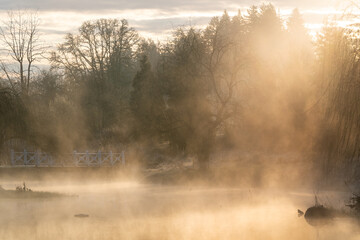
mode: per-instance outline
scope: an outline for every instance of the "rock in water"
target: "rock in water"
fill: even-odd
[[[83,218],[89,217],[89,215],[87,214],[77,214],[75,215],[74,216],[74,217]]]
[[[307,209],[304,216],[306,220],[308,223],[309,224],[316,227],[321,226],[328,224],[334,219],[335,215],[334,210],[328,209],[321,205],[317,205]]]
[[[304,215],[304,211],[303,213],[302,211],[298,209],[298,217],[300,217]]]

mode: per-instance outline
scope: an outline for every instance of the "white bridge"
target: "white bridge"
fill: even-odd
[[[29,166],[58,167],[64,166],[73,167],[89,167],[116,166],[121,165],[125,166],[126,162],[125,159],[125,155],[124,151],[119,153],[107,152],[89,152],[87,151],[82,153],[74,151],[72,154],[67,154],[58,160],[49,154],[41,152],[29,152],[25,150],[22,152],[17,152],[11,149],[11,166]]]

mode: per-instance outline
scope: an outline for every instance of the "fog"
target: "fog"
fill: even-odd
[[[323,239],[358,239],[360,234],[358,226],[346,219],[335,220],[331,225],[317,229],[307,224],[303,217],[299,218],[296,213],[297,208],[304,209],[313,204],[313,196],[312,192],[279,191],[271,189],[263,190],[248,188],[226,188],[183,186],[165,186],[132,182],[104,182],[97,184],[86,184],[79,182],[66,185],[37,182],[28,182],[28,186],[33,186],[33,190],[49,190],[76,194],[79,196],[54,199],[1,199],[0,239],[155,239],[317,239],[317,233]],[[334,205],[339,204],[342,199],[342,193],[326,192],[323,196],[331,197]],[[89,218],[77,218],[73,216],[79,213],[89,214]],[[4,187],[13,187],[14,183],[8,182]]]
[[[257,182],[241,181],[232,177],[233,184],[229,187],[229,181],[219,181],[219,177],[203,176],[190,181],[182,179],[174,183],[166,176],[161,183],[154,183],[154,179],[141,177],[150,173],[134,172],[130,174],[125,170],[99,169],[88,170],[84,168],[71,171],[58,168],[48,174],[45,167],[37,170],[33,168],[26,171],[19,169],[0,176],[3,189],[14,189],[24,181],[33,192],[55,192],[65,194],[60,197],[38,198],[22,198],[21,193],[11,198],[0,198],[1,215],[0,220],[0,239],[145,239],[359,239],[360,230],[357,219],[348,217],[336,218],[329,224],[319,227],[310,226],[303,217],[298,217],[297,209],[304,211],[315,203],[314,196],[326,207],[348,211],[345,206],[351,195],[350,191],[334,190],[317,191],[310,183],[306,186],[299,184],[294,188],[294,182],[285,176],[282,181],[290,180],[286,185],[279,181],[261,185]],[[268,175],[263,182],[268,182],[274,175]],[[85,214],[89,217],[78,218],[76,214]]]
[[[360,157],[359,40],[358,25],[340,26],[336,19],[326,21],[314,39],[310,36],[298,8],[288,16],[282,16],[270,2],[230,16],[226,10],[221,16],[214,16],[206,26],[181,26],[174,31],[171,38],[163,42],[146,39],[123,18],[88,20],[79,26],[78,31],[66,34],[61,44],[49,47],[39,32],[41,14],[26,10],[11,11],[0,28],[0,121],[0,239],[281,239],[359,239],[360,193]],[[308,211],[311,207],[331,215],[310,216]],[[321,226],[312,226],[308,220],[312,218],[323,220]],[[357,15],[344,13],[344,18],[358,19]],[[46,61],[48,68],[39,68]]]

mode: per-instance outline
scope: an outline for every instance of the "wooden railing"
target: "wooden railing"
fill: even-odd
[[[115,166],[119,165],[126,166],[125,152],[123,151],[119,153],[107,152],[100,152],[102,151],[94,152],[80,152],[74,151],[73,154],[67,154],[68,156],[65,155],[65,160],[58,160],[49,154],[41,152],[29,152],[25,150],[21,152],[17,152],[11,149],[11,166],[46,166],[50,167],[55,166],[73,166],[77,167],[110,166]]]

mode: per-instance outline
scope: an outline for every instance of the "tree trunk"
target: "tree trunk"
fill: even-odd
[[[29,62],[27,70],[27,74],[26,85],[26,90],[28,94],[29,92],[30,83],[31,73],[31,64],[33,63]]]
[[[198,157],[199,169],[199,170],[203,171],[207,171],[209,168],[209,166],[211,146],[210,142],[211,142],[210,138],[203,138],[201,143],[198,144],[200,145],[199,147],[197,157]]]
[[[209,155],[203,154],[198,154],[198,158],[199,168],[200,171],[207,171],[209,167]]]
[[[23,64],[20,60],[19,64],[20,66],[20,77],[21,89],[21,93],[24,95],[26,95],[26,84],[24,80]]]

